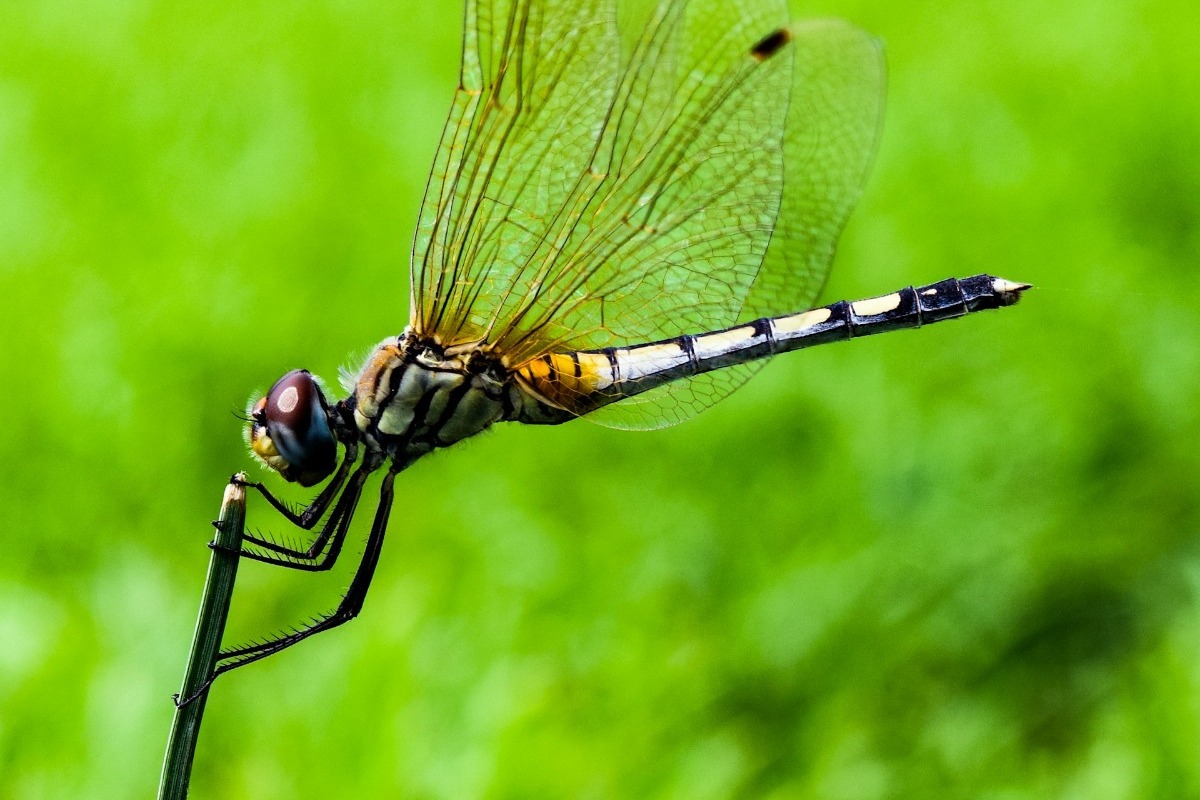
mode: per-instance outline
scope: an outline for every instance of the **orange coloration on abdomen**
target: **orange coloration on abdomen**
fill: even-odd
[[[591,404],[580,402],[613,385],[615,376],[612,363],[604,353],[548,353],[525,363],[515,370],[518,379],[535,394],[550,405],[567,410],[582,413],[590,408]]]

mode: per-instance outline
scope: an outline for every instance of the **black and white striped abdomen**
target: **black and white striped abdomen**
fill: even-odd
[[[961,279],[949,279],[921,287],[908,287],[887,295],[856,301],[844,301],[794,314],[764,318],[715,332],[688,335],[630,347],[545,355],[518,368],[517,377],[543,401],[576,416],[678,379],[815,345],[929,324],[979,311],[1013,305],[1028,285],[984,275]]]

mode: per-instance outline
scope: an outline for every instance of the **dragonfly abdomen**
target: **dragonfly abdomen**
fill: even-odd
[[[856,301],[843,301],[794,314],[763,318],[719,331],[687,335],[631,347],[543,355],[518,368],[517,377],[545,403],[576,416],[679,379],[815,345],[929,324],[973,312],[1013,305],[1028,286],[983,274],[963,279],[948,279],[921,287],[908,287],[887,295]],[[521,419],[527,422],[563,421],[562,416],[550,419]]]
[[[978,275],[962,279],[951,278],[921,287],[908,287],[887,295],[855,301],[840,301],[831,305],[795,314],[761,320],[770,323],[776,344],[773,352],[785,352],[834,341],[917,327],[963,316],[969,313],[1014,305],[1029,284],[1016,283],[988,275]]]

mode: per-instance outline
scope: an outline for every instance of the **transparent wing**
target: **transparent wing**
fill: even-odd
[[[884,56],[878,40],[845,21],[828,19],[793,22],[793,69],[784,142],[784,164],[781,206],[768,251],[737,321],[745,321],[797,311],[813,305],[825,284],[841,233],[865,183],[882,128],[886,80]],[[768,363],[760,360],[667,385],[595,412],[587,418],[612,427],[639,429],[662,427],[683,421],[727,396]]]
[[[601,0],[479,0],[468,5],[462,79],[423,208],[414,253],[417,293],[413,304],[416,330],[447,342],[486,341],[518,363],[548,349],[578,349],[641,341],[684,330],[700,330],[734,320],[765,252],[778,207],[788,64],[750,57],[753,44],[785,20],[782,2],[666,2],[641,15],[630,9],[621,27],[645,32],[633,42],[621,41],[615,4]]]
[[[597,129],[613,104],[620,52],[613,10],[601,0],[467,0],[460,79],[423,202],[412,253],[411,323],[420,334],[436,335],[448,344],[483,339],[495,326],[501,313],[514,314],[514,296],[528,287],[546,242],[562,227],[567,200],[581,176],[587,174],[596,148]]]
[[[877,51],[866,36],[843,24],[796,28],[809,47],[756,52],[754,44],[782,25],[787,13],[782,2],[665,2],[645,11],[598,0],[482,1],[467,3],[462,77],[427,192],[413,250],[413,328],[446,344],[482,340],[516,364],[545,352],[622,345],[727,326],[739,319],[794,310],[819,292],[838,232],[858,191],[875,136],[883,80]],[[602,422],[641,427],[677,421],[718,400],[749,374],[740,368],[691,380],[615,407]],[[874,53],[874,73],[855,72],[842,39]],[[794,128],[797,109],[807,105],[813,110]],[[848,107],[832,93],[850,93]],[[806,70],[816,76],[808,85],[800,77]],[[637,32],[623,40],[618,29]]]

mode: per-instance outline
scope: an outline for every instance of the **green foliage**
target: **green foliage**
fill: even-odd
[[[626,434],[576,422],[558,429],[505,429],[423,461],[402,477],[384,558],[361,619],[215,684],[197,756],[193,797],[1179,797],[1200,795],[1200,507],[1200,312],[1200,158],[1196,6],[1183,0],[886,4],[841,0],[794,7],[798,15],[845,15],[886,41],[891,75],[886,129],[875,172],[844,239],[827,301],[982,271],[1037,284],[1018,309],[778,359],[743,391],[693,422],[654,434]],[[148,797],[155,785],[207,563],[206,543],[227,476],[248,464],[232,412],[289,367],[326,375],[405,323],[408,240],[457,69],[460,4],[393,1],[222,4],[8,1],[0,40],[0,366],[8,391],[0,454],[5,555],[0,561],[0,797]],[[244,565],[229,638],[248,640],[327,608],[348,579],[344,571],[324,579]],[[252,496],[249,527],[275,524]]]

